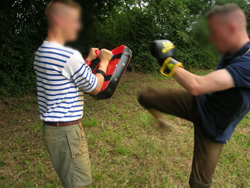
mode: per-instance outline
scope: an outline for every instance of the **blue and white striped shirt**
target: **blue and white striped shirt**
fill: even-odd
[[[37,50],[34,62],[34,68],[36,73],[37,79],[37,86],[38,100],[40,115],[41,120],[49,122],[68,122],[76,120],[81,119],[83,114],[84,100],[84,92],[89,93],[93,92],[96,89],[98,80],[90,68],[86,63],[79,52],[73,49],[65,47],[57,43],[44,41],[41,47]]]

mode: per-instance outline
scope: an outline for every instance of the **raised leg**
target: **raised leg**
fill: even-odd
[[[193,96],[185,90],[179,89],[150,89],[143,92],[138,95],[138,99],[139,103],[147,109],[154,117],[160,121],[162,117],[159,112],[161,112],[176,116],[190,121],[194,123],[195,135],[194,152],[192,170],[189,183],[192,188],[206,188],[211,187],[212,183],[212,177],[222,151],[223,144],[217,143],[211,140],[206,134],[203,129],[200,115],[197,102],[197,97]]]
[[[173,89],[169,88],[171,89],[150,89],[146,91],[139,93],[138,98],[139,103],[152,113],[152,114],[156,119],[161,120],[162,118],[158,111],[179,117],[190,121],[195,122],[197,118],[198,114],[197,98],[186,91],[182,89]]]

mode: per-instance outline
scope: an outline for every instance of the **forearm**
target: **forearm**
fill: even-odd
[[[218,70],[204,76],[198,76],[189,72],[182,68],[177,68],[173,76],[176,81],[188,91],[192,94],[196,96],[202,95],[203,94],[221,91],[229,89],[234,87],[234,82],[230,74],[224,69]]]
[[[208,93],[217,92],[233,88],[235,86],[234,81],[230,73],[225,69],[217,70],[205,76],[198,76],[187,71],[186,71],[181,63],[174,59],[175,55],[176,55],[175,50],[173,43],[167,40],[159,40],[151,42],[150,51],[153,56],[157,59],[161,67],[160,72],[165,76],[173,76],[176,81],[188,91],[193,95],[197,96]]]
[[[91,62],[94,60],[96,60],[88,56],[85,60]]]
[[[177,68],[173,76],[176,81],[188,91],[192,94],[196,96],[197,96],[203,93],[200,82],[201,82],[201,77],[193,74],[184,69],[180,67],[178,68]]]
[[[105,79],[102,74],[98,73],[97,72],[96,76],[98,80],[97,86],[95,91],[91,94],[96,95],[101,91],[101,90],[104,84]],[[106,75],[107,67],[108,66],[103,66],[102,63],[101,63],[98,69],[99,70],[103,71]]]

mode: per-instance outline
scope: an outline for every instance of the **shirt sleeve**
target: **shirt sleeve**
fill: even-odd
[[[225,68],[230,74],[232,77],[234,81],[235,87],[250,88],[250,61],[244,60],[246,61],[239,62],[229,65]]]
[[[69,79],[73,82],[74,82],[77,87],[82,88],[83,91],[87,93],[91,93],[92,92],[96,89],[98,81],[97,77],[93,74],[91,68],[87,65],[82,56],[80,53],[81,52],[75,52],[75,54],[69,59],[64,68],[63,74]]]

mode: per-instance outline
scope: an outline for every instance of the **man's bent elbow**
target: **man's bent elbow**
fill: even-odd
[[[100,93],[102,88],[98,86],[97,86],[95,90],[92,92],[91,91],[91,95],[95,95],[95,96],[99,94]]]
[[[95,89],[91,94],[91,95],[95,95],[95,96],[99,94],[101,91],[100,89]]]
[[[189,93],[190,93],[195,96],[198,96],[202,94],[202,93],[199,87],[197,86],[191,86],[191,87],[187,89]]]

